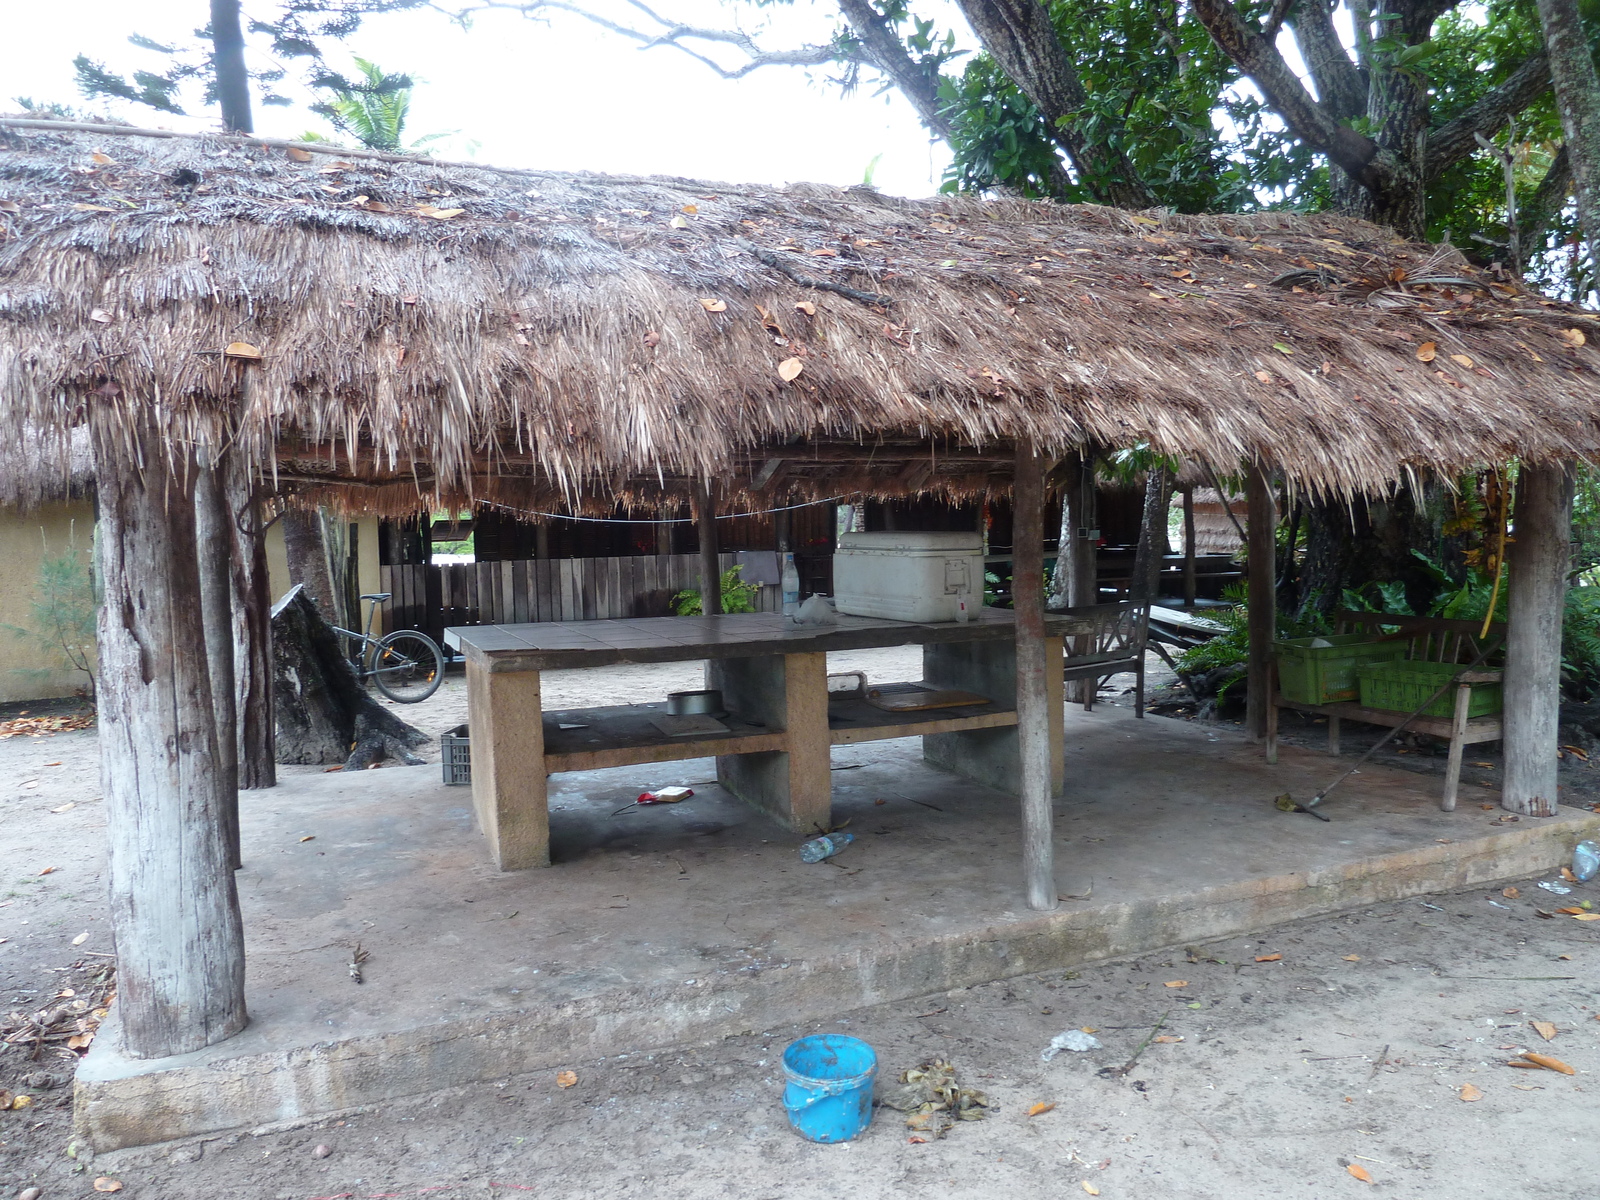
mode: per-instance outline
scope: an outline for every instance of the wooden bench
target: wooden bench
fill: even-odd
[[[1050,610],[1052,616],[1064,617],[1088,631],[1073,639],[1064,661],[1064,681],[1085,680],[1082,703],[1086,711],[1092,710],[1099,680],[1110,675],[1130,671],[1135,673],[1136,717],[1144,717],[1145,687],[1145,654],[1150,608],[1150,603],[1118,602]]]
[[[1465,665],[1474,662],[1487,646],[1486,664],[1463,674],[1456,685],[1453,714],[1450,718],[1421,715],[1409,720],[1407,713],[1366,708],[1356,701],[1312,705],[1286,699],[1278,692],[1276,662],[1271,675],[1271,700],[1267,709],[1267,762],[1276,762],[1278,713],[1281,707],[1327,717],[1329,754],[1337,756],[1340,751],[1340,723],[1345,718],[1391,728],[1405,725],[1408,730],[1445,739],[1450,743],[1441,809],[1453,812],[1456,803],[1464,745],[1501,740],[1503,723],[1499,714],[1469,719],[1470,684],[1502,682],[1502,674],[1497,665],[1504,644],[1505,624],[1491,624],[1487,637],[1482,637],[1482,622],[1362,612],[1342,611],[1336,615],[1336,633],[1366,632],[1382,640],[1407,639],[1412,660]]]

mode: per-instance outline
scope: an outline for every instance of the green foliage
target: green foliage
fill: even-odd
[[[1208,641],[1185,651],[1175,660],[1180,675],[1200,675],[1217,669],[1247,663],[1249,649],[1247,583],[1239,582],[1226,586],[1221,597],[1232,603],[1232,607],[1205,611],[1205,617],[1223,626],[1225,631]],[[1282,638],[1310,637],[1329,632],[1328,627],[1321,614],[1311,613],[1302,619],[1280,611],[1277,616],[1277,637]],[[1218,700],[1238,681],[1232,680],[1218,691]]]
[[[1565,600],[1562,643],[1562,668],[1569,690],[1577,696],[1592,697],[1600,686],[1600,587],[1578,587],[1568,590]]]
[[[723,613],[747,613],[756,611],[753,602],[759,591],[759,585],[745,582],[742,578],[742,566],[734,566],[721,574],[721,600]],[[683,589],[673,596],[671,606],[675,615],[688,616],[697,616],[702,614],[702,596],[698,589]]]
[[[413,79],[409,75],[387,73],[370,61],[357,56],[354,60],[360,77],[353,80],[329,71],[319,77],[315,86],[332,94],[330,98],[313,105],[312,110],[325,118],[339,131],[354,137],[366,148],[388,152],[416,151],[451,135],[444,133],[429,134],[406,145],[403,139],[413,90]]]
[[[35,592],[28,605],[29,624],[25,627],[7,623],[0,626],[19,639],[31,642],[53,663],[48,667],[16,669],[20,673],[43,679],[62,669],[81,672],[85,677],[84,694],[92,701],[94,696],[97,664],[95,639],[99,600],[88,552],[79,549],[74,530],[63,553],[51,556],[46,542],[46,557],[41,561]]]

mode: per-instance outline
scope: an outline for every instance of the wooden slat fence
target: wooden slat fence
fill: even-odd
[[[699,555],[522,560],[464,564],[421,564],[380,567],[381,590],[392,593],[382,612],[384,631],[414,627],[439,640],[445,626],[586,620],[670,615],[670,598],[679,590],[698,586]],[[780,605],[779,588],[765,585],[754,600],[758,611],[777,611]],[[722,571],[734,566],[735,554],[720,555]]]

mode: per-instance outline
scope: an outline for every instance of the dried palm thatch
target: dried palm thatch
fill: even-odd
[[[26,511],[44,504],[85,497],[93,490],[92,452],[86,429],[52,427],[44,429],[33,427],[23,431],[21,435],[0,437],[0,506],[14,506]]]
[[[1600,448],[1600,319],[1473,268],[1453,248],[1400,243],[1384,230],[1354,220],[1286,215],[1176,216],[1015,201],[891,199],[862,188],[729,186],[688,180],[500,170],[223,138],[197,138],[0,120],[0,422],[6,432],[73,427],[91,406],[154,406],[173,439],[225,426],[282,481],[390,512],[414,509],[418,493],[518,502],[620,495],[646,502],[697,476],[766,496],[860,488],[883,494],[1006,487],[1008,443],[1026,435],[1049,449],[1139,444],[1231,472],[1244,459],[1272,465],[1313,491],[1383,488],[1412,470],[1450,471],[1515,455],[1534,461],[1594,455]]]

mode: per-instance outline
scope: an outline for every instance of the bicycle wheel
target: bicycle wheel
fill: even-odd
[[[380,639],[374,652],[372,674],[378,689],[392,700],[401,703],[417,703],[431,696],[441,684],[444,671],[444,656],[436,643],[420,632],[405,630],[392,633]]]

